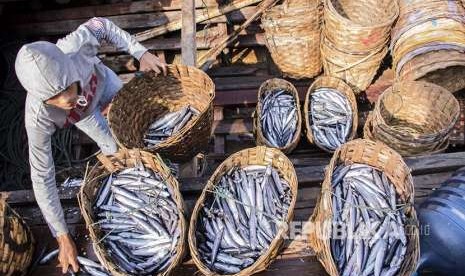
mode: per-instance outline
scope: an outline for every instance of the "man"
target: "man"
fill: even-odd
[[[100,110],[107,105],[122,86],[121,79],[98,59],[97,54],[101,42],[105,41],[127,52],[140,61],[140,70],[145,71],[153,70],[160,74],[162,70],[166,75],[166,65],[127,33],[106,18],[93,18],[83,24],[75,31],[60,40],[55,44],[41,41],[25,45],[20,50],[17,56],[15,66],[17,76],[27,93],[25,109],[25,122],[28,138],[31,178],[36,199],[53,235],[57,239],[59,247],[59,261],[65,274],[70,266],[77,273],[78,268],[76,247],[67,229],[55,182],[55,172],[52,154],[51,137],[55,129],[74,125],[85,133],[96,142],[104,154],[113,154],[118,148],[110,133],[109,128]]]

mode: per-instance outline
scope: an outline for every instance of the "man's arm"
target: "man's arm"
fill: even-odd
[[[148,52],[146,48],[138,42],[127,32],[120,28],[111,21],[105,18],[98,17],[94,17],[83,24],[76,30],[57,42],[57,45],[65,52],[77,52],[79,51],[89,56],[96,56],[99,48],[102,41],[105,41],[115,46],[118,50],[127,52],[140,61],[140,70],[143,71],[153,70],[158,73],[162,70],[166,75],[166,64],[161,61],[158,57]]]
[[[51,139],[51,134],[43,131],[35,127],[30,126],[26,126],[28,138],[29,152],[29,158],[31,174],[31,178],[36,201],[39,206],[44,217],[47,222],[52,233],[58,242],[60,251],[59,258],[64,273],[68,270],[68,266],[71,265],[76,273],[78,269],[77,256],[77,251],[73,241],[69,235],[58,193],[55,180],[55,170],[52,152]]]

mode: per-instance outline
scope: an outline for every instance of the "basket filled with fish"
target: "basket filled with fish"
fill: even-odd
[[[321,76],[315,80],[307,92],[304,107],[304,116],[307,140],[311,143],[316,145],[322,149],[329,152],[333,152],[341,145],[355,138],[358,125],[358,112],[356,99],[352,88],[342,80],[337,78],[326,76]]]
[[[188,237],[189,246],[192,258],[198,269],[205,275],[250,275],[266,269],[278,254],[293,216],[293,210],[296,202],[298,185],[296,173],[290,160],[279,150],[261,146],[240,151],[232,155],[218,167],[208,182],[196,204],[191,218]]]
[[[366,123],[364,127],[364,137],[373,140],[382,141],[398,152],[403,156],[410,156],[435,153],[443,151],[448,147],[449,137],[460,114],[460,107],[458,102],[454,95],[444,88],[435,84],[422,81],[402,81],[396,83],[384,91],[378,99],[373,110],[369,115]]]
[[[271,147],[277,148],[286,153],[291,152],[297,145],[300,139],[301,133],[301,124],[300,103],[298,93],[295,87],[289,82],[282,79],[275,78],[266,81],[260,87],[258,93],[258,98],[256,110],[254,114],[254,130],[257,145],[265,145]]]
[[[326,170],[322,190],[312,217],[314,230],[310,235],[310,241],[316,253],[318,259],[330,275],[410,275],[415,271],[419,256],[419,235],[418,222],[414,206],[414,189],[410,170],[404,162],[401,156],[383,143],[360,139],[356,139],[345,144],[336,150]]]
[[[167,275],[181,262],[185,252],[185,239],[187,228],[184,216],[184,203],[180,193],[178,183],[160,157],[144,151],[123,149],[110,156],[99,155],[99,162],[95,164],[86,176],[78,198],[81,211],[86,223],[94,248],[95,253],[103,266],[113,275],[121,276],[126,275]]]
[[[123,87],[113,100],[108,115],[109,126],[113,135],[120,146],[128,148],[140,148],[146,151],[159,153],[170,160],[176,162],[182,162],[187,161],[197,154],[207,150],[213,122],[213,100],[215,93],[214,83],[207,74],[197,68],[181,65],[168,65],[168,72],[166,76],[157,75],[153,72],[144,73],[135,77]]]
[[[26,275],[34,253],[34,239],[29,228],[25,222],[7,203],[5,198],[0,193],[0,275]]]

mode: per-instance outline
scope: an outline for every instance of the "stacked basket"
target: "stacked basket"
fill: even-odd
[[[338,164],[350,165],[355,163],[368,165],[384,173],[391,183],[394,185],[396,193],[400,201],[404,203],[404,209],[408,219],[405,225],[405,232],[407,235],[407,244],[406,257],[403,261],[399,271],[396,275],[410,275],[415,271],[417,262],[419,257],[419,237],[418,222],[415,210],[413,206],[414,196],[414,188],[410,170],[403,160],[401,156],[392,149],[382,143],[362,139],[358,139],[349,142],[337,149],[325,171],[325,177],[322,186],[322,190],[315,209],[311,219],[314,224],[314,230],[310,235],[310,241],[316,253],[317,257],[330,276],[340,275],[331,252],[330,239],[334,230],[332,227],[333,211],[332,201],[333,191],[332,187],[333,171]]]
[[[448,145],[448,138],[458,118],[460,109],[458,102],[450,92],[440,86],[430,83],[419,81],[404,81],[395,84],[384,92],[377,101],[374,109],[368,116],[364,129],[364,137],[369,139],[382,141],[404,156],[410,156],[422,154],[440,152],[446,149]]]
[[[389,38],[392,25],[397,17],[399,12],[397,1],[387,0],[325,0],[324,15],[324,25],[322,34],[321,51],[325,74],[340,78],[361,91],[365,90],[371,83],[382,61],[388,50],[387,45]]]
[[[322,14],[322,4],[320,0],[300,0],[298,1],[286,2],[282,5],[274,7],[265,12],[262,18],[262,26],[265,31],[265,41],[274,62],[284,75],[290,77],[298,79],[314,77],[320,73],[322,67],[319,47],[320,41]]]
[[[465,9],[459,0],[440,1],[406,0],[400,0],[400,16],[392,32],[391,50],[393,58],[393,65],[397,76],[402,80],[423,80],[435,83],[444,87],[452,92],[465,88],[465,79],[456,77],[465,74]]]
[[[213,123],[213,100],[215,93],[214,83],[204,72],[196,68],[182,65],[168,65],[168,72],[167,76],[157,75],[153,72],[137,76],[124,86],[113,100],[108,115],[109,125],[113,135],[120,146],[124,148],[139,148],[160,154],[172,161],[179,162],[187,161],[200,152],[207,150]],[[170,112],[179,110],[189,105],[198,110],[200,114],[192,119],[176,133],[164,141],[153,147],[145,147],[143,140],[145,132],[151,123]]]
[[[6,200],[0,196],[0,275],[10,276],[11,275],[26,275],[28,267],[31,262],[34,250],[34,242],[33,237],[28,227],[19,215],[12,210],[6,202]]]

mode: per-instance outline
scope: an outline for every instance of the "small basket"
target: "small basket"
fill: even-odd
[[[34,249],[34,239],[29,228],[22,218],[6,203],[6,199],[0,195],[0,271],[0,275],[10,276],[17,275],[26,275],[28,271],[27,270],[32,260]]]
[[[126,168],[133,167],[140,163],[158,173],[170,187],[173,193],[173,199],[176,203],[179,217],[178,226],[181,230],[179,239],[176,250],[176,255],[167,269],[156,275],[163,276],[168,275],[181,263],[185,253],[185,243],[187,228],[184,211],[184,202],[179,190],[179,185],[176,179],[171,173],[170,169],[165,165],[160,157],[137,149],[133,150],[123,149],[110,156],[98,155],[99,162],[92,167],[85,179],[78,196],[80,209],[86,223],[90,238],[94,246],[94,250],[101,264],[114,275],[119,276],[129,276],[129,274],[124,273],[113,262],[107,251],[100,242],[103,234],[95,223],[95,218],[93,212],[93,206],[96,196],[101,184],[101,180],[108,176],[109,174]]]
[[[297,128],[294,139],[290,143],[284,147],[277,148],[287,154],[291,152],[298,144],[300,140],[301,134],[301,129],[302,121],[300,109],[300,102],[298,92],[296,88],[289,82],[282,79],[274,78],[266,81],[260,86],[258,93],[258,99],[256,109],[253,116],[254,130],[257,145],[264,145],[270,147],[274,147],[267,140],[263,135],[260,117],[261,111],[261,101],[262,95],[272,91],[275,89],[282,88],[291,93],[294,98],[296,102],[297,122]]]
[[[297,176],[291,161],[279,150],[262,146],[246,149],[238,152],[227,158],[215,171],[207,183],[194,208],[191,218],[188,237],[189,246],[192,258],[198,269],[205,275],[219,275],[212,271],[202,262],[197,249],[197,242],[195,233],[197,228],[197,222],[199,214],[207,197],[209,192],[213,189],[224,174],[234,167],[242,167],[250,165],[272,165],[285,180],[289,183],[293,197],[289,208],[286,221],[288,224],[292,221],[294,208],[297,196],[298,186]],[[269,249],[257,259],[255,263],[239,272],[234,276],[242,276],[251,275],[266,269],[278,254],[280,250],[289,227],[282,226],[271,244]]]
[[[352,117],[352,129],[347,141],[353,140],[357,134],[358,122],[358,111],[357,104],[354,92],[350,86],[340,79],[328,76],[321,76],[314,81],[308,90],[306,95],[304,107],[304,111],[305,131],[307,139],[311,144],[315,144],[314,138],[311,127],[311,109],[311,94],[320,88],[331,88],[336,90],[345,96],[348,100],[351,106],[353,114]],[[329,151],[325,148],[321,147],[322,150]]]
[[[416,269],[416,265],[419,259],[419,236],[418,221],[414,206],[414,188],[411,174],[409,169],[399,154],[381,142],[375,142],[368,140],[360,139],[356,139],[345,144],[336,150],[329,164],[325,170],[325,177],[322,186],[322,190],[315,209],[311,219],[315,229],[310,235],[310,241],[318,259],[329,275],[334,276],[339,275],[336,265],[332,257],[329,239],[331,231],[332,217],[332,195],[331,184],[333,171],[338,164],[343,164],[347,165],[355,163],[359,163],[369,165],[385,173],[387,177],[395,187],[398,196],[406,205],[405,209],[407,217],[407,222],[405,226],[405,232],[408,238],[405,258],[399,271],[396,275],[411,275]]]
[[[262,26],[265,32],[265,42],[268,49],[274,62],[282,73],[286,76],[297,79],[314,77],[320,73],[322,68],[320,51],[319,47],[321,30],[322,12],[322,6],[320,0],[314,1],[300,1],[286,2],[282,5],[274,7],[265,12],[262,17]]]
[[[458,118],[460,109],[457,99],[447,90],[437,85],[430,83],[418,81],[404,81],[396,83],[385,91],[378,99],[373,110],[368,117],[364,130],[365,138],[382,141],[404,156],[410,156],[435,153],[445,150],[448,144],[448,138]]]
[[[108,115],[109,126],[116,141],[121,147],[132,148],[141,148],[148,152],[158,153],[174,162],[182,162],[187,161],[200,152],[207,150],[213,123],[213,101],[215,94],[215,87],[213,82],[202,70],[182,65],[168,65],[168,76],[158,75],[153,72],[145,73],[141,76],[136,77],[126,84],[113,100]],[[201,113],[192,119],[177,133],[153,147],[144,147],[143,136],[149,125],[166,113],[178,110],[190,104]]]

